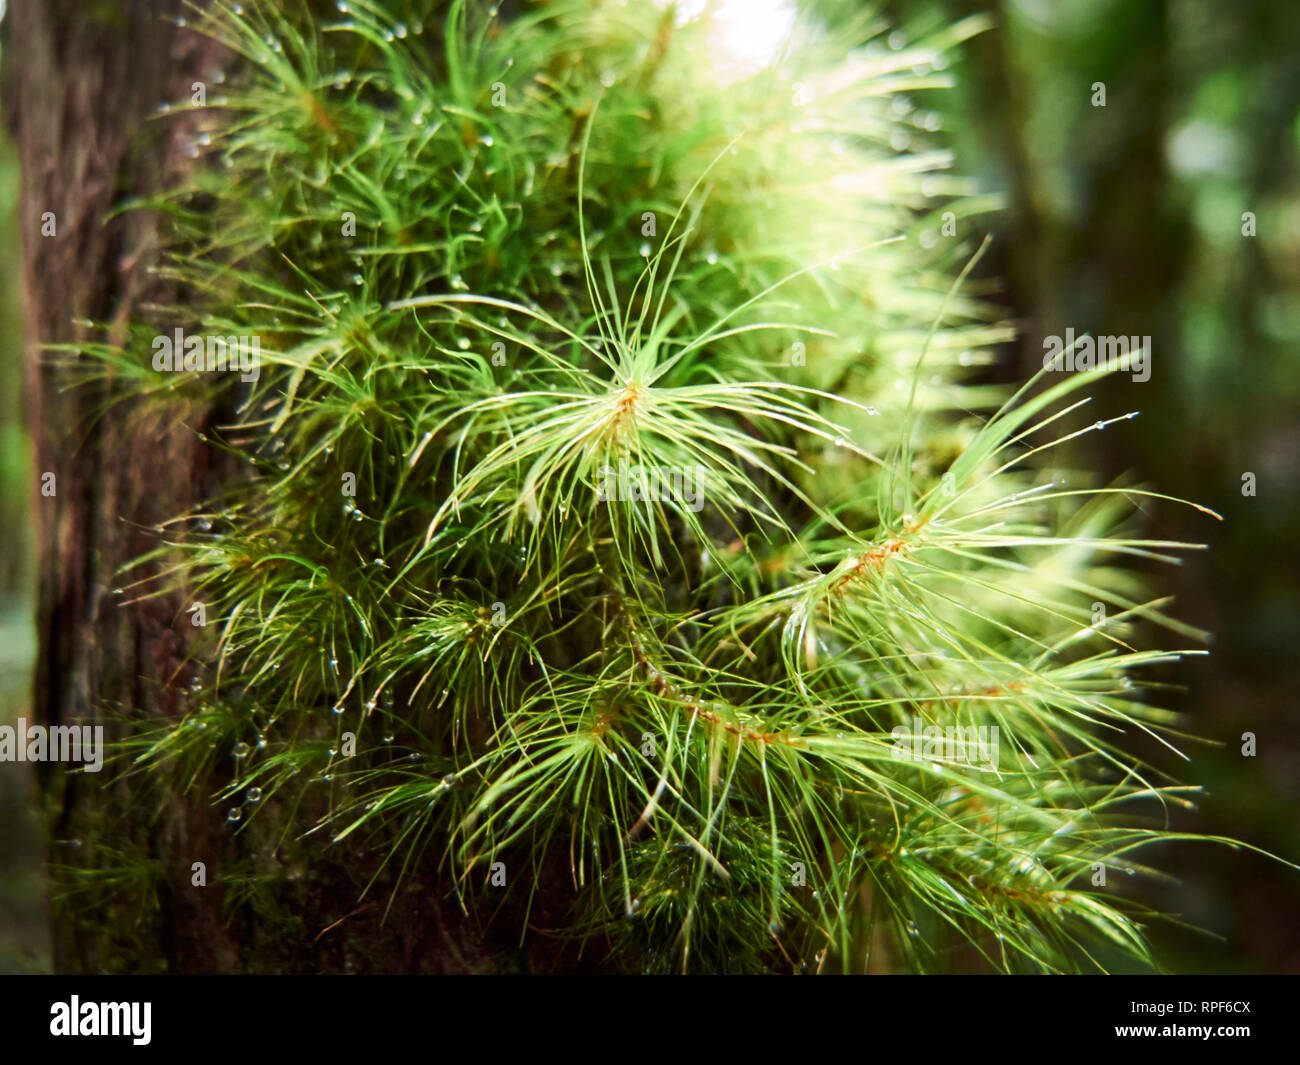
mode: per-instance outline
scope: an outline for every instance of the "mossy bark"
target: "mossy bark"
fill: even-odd
[[[35,508],[39,543],[38,652],[31,721],[43,724],[104,724],[108,738],[122,738],[124,717],[178,717],[185,709],[190,677],[188,603],[176,595],[137,599],[114,590],[157,574],[157,564],[122,569],[158,544],[155,527],[207,498],[232,468],[195,436],[227,413],[208,408],[142,412],[111,379],[69,390],[71,370],[51,359],[44,346],[88,338],[85,320],[111,324],[104,339],[121,344],[127,323],[142,305],[175,297],[148,269],[160,255],[158,219],[142,210],[104,220],[123,199],[175,185],[191,164],[184,121],[149,122],[160,101],[187,98],[195,81],[210,82],[226,58],[214,43],[176,24],[180,0],[11,0],[4,44],[6,121],[20,157],[22,180],[19,209],[26,330],[25,400],[36,456]],[[260,929],[224,897],[221,868],[238,856],[238,845],[206,788],[166,794],[105,771],[93,776],[42,763],[38,781],[48,826],[51,867],[78,867],[100,836],[120,854],[128,878],[92,905],[82,895],[52,906],[55,971],[480,971],[491,965],[477,932],[434,891],[401,897],[385,922],[383,904],[357,909],[357,885],[322,866],[288,899],[300,920],[268,950],[275,929]],[[205,863],[207,887],[192,885],[194,862]],[[54,473],[54,495],[42,495],[40,476]],[[344,917],[331,934],[315,937]]]

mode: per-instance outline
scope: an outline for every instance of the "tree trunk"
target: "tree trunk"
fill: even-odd
[[[53,362],[42,346],[88,339],[124,343],[126,324],[144,302],[174,302],[175,295],[146,270],[159,255],[158,219],[134,210],[105,223],[106,215],[124,199],[173,185],[192,162],[185,147],[188,116],[148,122],[161,101],[189,98],[193,81],[211,82],[225,56],[214,43],[176,24],[181,0],[10,0],[4,49],[6,118],[20,158],[22,185],[19,205],[26,326],[26,400],[36,457],[35,509],[39,543],[38,654],[31,723],[104,725],[108,739],[123,737],[131,720],[178,716],[186,710],[192,669],[187,662],[188,603],[178,595],[138,598],[130,585],[158,574],[158,563],[121,569],[158,544],[155,528],[212,495],[232,468],[196,437],[225,412],[188,409],[143,412],[110,376],[68,391],[77,368]],[[322,862],[307,878],[313,886],[301,900],[301,933],[268,952],[249,914],[224,900],[221,869],[239,857],[240,845],[211,799],[211,783],[182,794],[159,794],[159,786],[106,768],[93,776],[43,762],[38,779],[50,831],[50,866],[99,870],[92,882],[111,886],[93,907],[77,896],[54,905],[54,967],[58,972],[121,971],[226,972],[255,970],[468,971],[488,968],[488,953],[463,916],[429,888],[397,898],[385,922],[383,904],[357,908],[357,881]],[[192,884],[194,862],[205,864],[207,887]],[[123,864],[115,881],[115,854],[148,855]],[[54,473],[53,494],[41,494],[41,474]],[[344,933],[319,934],[345,917]]]

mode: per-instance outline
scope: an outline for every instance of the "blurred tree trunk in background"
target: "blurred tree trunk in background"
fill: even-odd
[[[162,252],[157,215],[137,210],[104,221],[121,202],[176,186],[194,164],[190,146],[199,112],[148,122],[163,101],[188,100],[195,82],[211,85],[229,54],[209,40],[177,25],[182,0],[11,0],[6,21],[4,103],[21,171],[19,209],[26,332],[25,403],[36,456],[35,504],[39,561],[36,673],[30,723],[103,725],[110,741],[142,722],[191,710],[188,595],[142,596],[163,563],[130,564],[158,545],[158,526],[213,498],[235,469],[196,435],[235,421],[232,410],[189,409],[171,396],[164,410],[127,402],[110,375],[69,390],[80,369],[42,346],[88,340],[126,344],[126,324],[145,305],[175,306],[176,292],[150,270]],[[120,768],[86,776],[43,762],[37,767],[53,877],[53,968],[60,972],[466,972],[549,966],[550,947],[523,955],[516,939],[488,946],[481,929],[446,898],[442,882],[414,881],[390,897],[382,877],[371,899],[358,906],[358,897],[373,872],[319,847],[278,881],[276,904],[293,915],[293,931],[263,920],[240,872],[248,856],[211,794],[230,779],[221,765],[184,794],[162,790],[154,777],[124,776]],[[207,887],[192,885],[194,862],[205,864]],[[40,477],[54,473],[56,494],[40,495]],[[533,916],[559,917],[538,904]],[[59,895],[83,884],[91,891]]]
[[[185,605],[171,597],[140,601],[127,608],[113,594],[122,566],[153,545],[151,527],[192,506],[209,479],[208,456],[177,418],[166,425],[117,405],[105,410],[115,392],[111,380],[69,391],[69,372],[53,364],[41,346],[89,337],[78,321],[114,322],[108,340],[121,343],[121,324],[141,300],[158,295],[147,269],[158,247],[152,217],[137,211],[105,223],[106,214],[127,194],[154,190],[185,163],[177,141],[144,121],[162,99],[174,99],[200,78],[206,47],[160,16],[181,11],[180,0],[137,0],[116,4],[69,0],[11,0],[7,20],[5,104],[21,170],[19,210],[26,333],[26,404],[36,455],[35,506],[40,566],[37,605],[38,657],[31,719],[41,724],[104,723],[109,737],[118,731],[103,715],[110,707],[176,714],[184,685]],[[200,798],[171,804],[152,846],[168,885],[161,919],[171,926],[168,963],[186,971],[230,970],[237,956],[223,926],[221,888],[187,892],[190,860],[208,860],[210,878],[220,865],[221,843],[211,836],[212,813]],[[99,801],[99,786],[110,774],[78,775],[44,762],[38,776],[51,833],[50,863],[68,862],[83,815]],[[53,961],[57,971],[96,970],[111,964],[76,934],[78,926],[55,908]],[[40,477],[54,474],[55,495],[40,494]]]

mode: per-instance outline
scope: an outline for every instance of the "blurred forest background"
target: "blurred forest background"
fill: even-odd
[[[1005,211],[982,217],[995,239],[980,271],[1003,282],[1003,299],[1023,335],[1000,370],[1019,382],[1041,367],[1045,334],[1151,336],[1150,381],[1115,375],[1094,401],[1098,418],[1140,409],[1142,416],[1088,436],[1077,462],[1213,508],[1225,517],[1221,524],[1181,507],[1144,505],[1149,535],[1209,544],[1176,569],[1158,567],[1154,587],[1176,597],[1176,615],[1215,634],[1210,657],[1184,660],[1161,678],[1186,688],[1167,701],[1188,716],[1187,731],[1223,745],[1184,744],[1191,766],[1150,743],[1140,752],[1176,778],[1205,786],[1195,814],[1182,817],[1182,828],[1243,839],[1294,860],[1300,857],[1300,701],[1292,674],[1300,631],[1300,165],[1300,4],[1261,0],[898,0],[885,10],[911,37],[975,11],[992,15],[997,28],[968,42],[954,68],[956,91],[931,94],[956,150],[955,169],[1005,197]],[[1174,972],[1300,972],[1300,875],[1260,856],[1185,843],[1143,853],[1175,880],[1118,886],[1220,939],[1156,926],[1157,954]],[[1241,735],[1249,730],[1259,739],[1257,757],[1242,757]],[[1256,496],[1243,496],[1243,473],[1256,474]],[[1242,235],[1246,212],[1254,215],[1254,237]],[[1105,85],[1105,106],[1093,106],[1097,82]]]
[[[973,176],[981,193],[1001,193],[1006,209],[980,218],[995,239],[980,267],[1023,332],[995,372],[1000,381],[1022,381],[1041,366],[1044,334],[1151,335],[1151,380],[1140,384],[1118,374],[1093,402],[1098,418],[1140,409],[1142,416],[1089,436],[1076,464],[1210,506],[1225,516],[1220,524],[1184,507],[1143,505],[1148,536],[1208,543],[1212,549],[1154,573],[1155,588],[1176,597],[1175,614],[1216,634],[1211,655],[1166,669],[1170,703],[1188,715],[1188,731],[1220,745],[1185,744],[1191,766],[1152,744],[1139,753],[1181,780],[1205,785],[1196,812],[1181,816],[1186,830],[1234,836],[1297,861],[1300,857],[1300,734],[1292,657],[1300,643],[1300,361],[1300,3],[1258,0],[888,0],[881,11],[910,38],[974,12],[992,14],[997,26],[966,44],[950,68],[957,87],[922,101],[942,116],[959,173]],[[1157,954],[1172,972],[1300,972],[1300,873],[1247,852],[1184,843],[1145,853],[1147,862],[1172,874],[1167,882],[1144,877],[1112,886],[1213,935],[1157,924]],[[15,201],[18,177],[9,147],[0,143],[0,511],[6,543],[0,554],[0,722],[23,714],[30,684],[34,549],[29,516],[37,485],[24,424]],[[37,833],[27,764],[0,764],[0,972],[48,970],[49,957],[40,868],[46,846]],[[1242,757],[1241,734],[1258,736],[1258,756]],[[1244,473],[1256,474],[1256,495],[1242,495]],[[1254,236],[1242,235],[1245,212],[1254,215]],[[1105,106],[1093,106],[1097,82],[1105,85]]]

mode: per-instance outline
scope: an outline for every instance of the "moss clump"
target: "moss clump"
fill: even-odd
[[[539,934],[539,914],[563,914],[569,933],[636,971],[861,970],[881,942],[893,968],[939,969],[957,948],[997,969],[1085,969],[1148,956],[1134,907],[1094,878],[1167,832],[1120,817],[1127,804],[1183,802],[1123,751],[1123,737],[1170,729],[1171,715],[1145,701],[1141,671],[1176,655],[1134,649],[1139,620],[1189,633],[1145,601],[1125,558],[1169,554],[1125,527],[1134,489],[1089,489],[1087,475],[1048,467],[1050,434],[1076,431],[1066,399],[1098,373],[1039,381],[1009,398],[972,378],[1010,332],[966,275],[980,203],[951,175],[924,94],[946,84],[946,51],[980,26],[970,22],[913,45],[838,2],[800,19],[782,64],[730,67],[716,25],[659,6],[557,1],[504,16],[471,4],[350,3],[287,16],[269,4],[222,5],[201,25],[241,58],[205,103],[198,146],[212,166],[159,204],[176,221],[171,269],[192,299],[143,323],[127,350],[96,349],[169,404],[179,391],[233,413],[208,439],[246,460],[246,474],[207,510],[171,527],[161,550],[208,617],[194,712],[131,740],[138,770],[208,792],[247,852],[234,897],[260,928],[284,917],[288,870],[352,870],[357,896],[450,890],[467,909]],[[180,324],[196,334],[259,338],[258,377],[140,373],[150,336]],[[927,744],[929,728],[983,730],[1001,739],[977,759]]]

